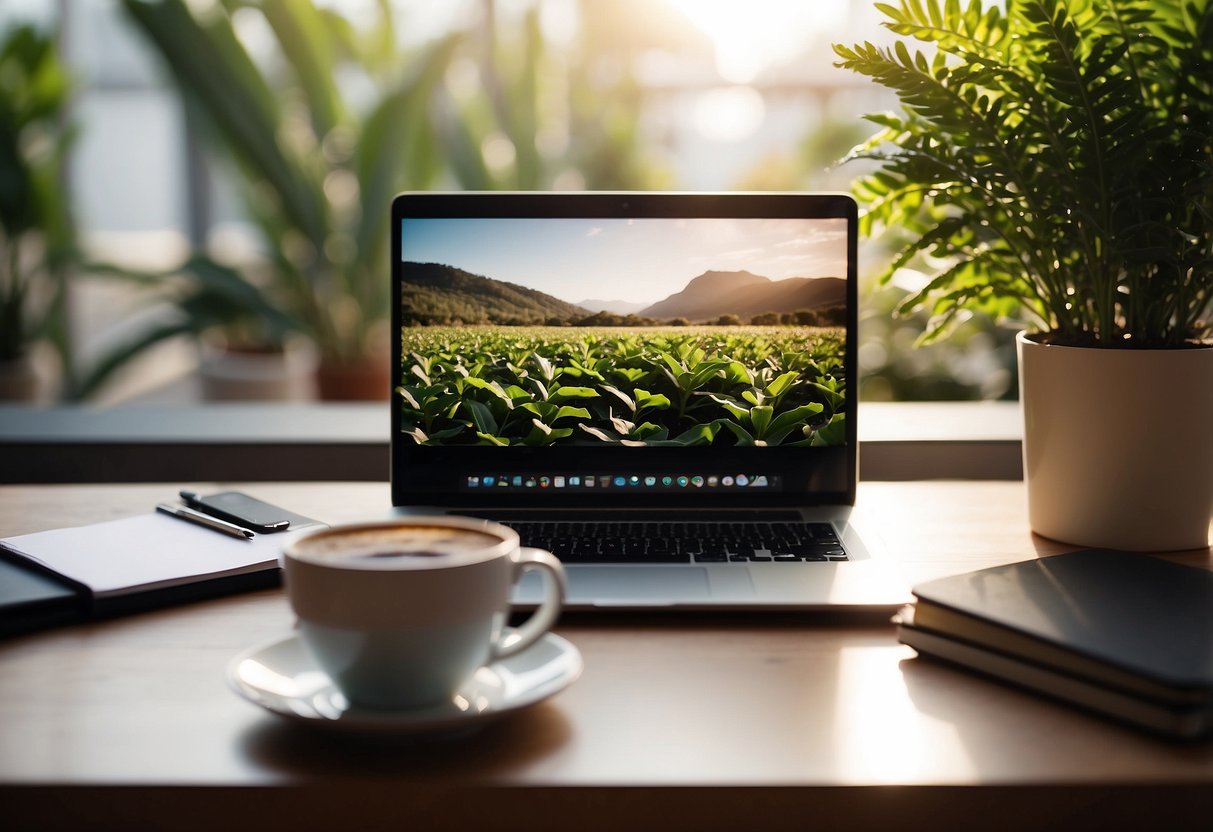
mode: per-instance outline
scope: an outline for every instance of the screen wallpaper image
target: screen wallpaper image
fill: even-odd
[[[402,431],[422,445],[691,447],[711,445],[800,447],[842,445],[845,439],[846,222],[842,219],[409,219],[401,225],[401,364],[397,397]]]

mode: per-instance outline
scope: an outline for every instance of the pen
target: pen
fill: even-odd
[[[215,518],[190,508],[161,503],[155,507],[158,511],[189,522],[204,526],[231,536],[247,540],[255,537],[253,532],[234,524]]]

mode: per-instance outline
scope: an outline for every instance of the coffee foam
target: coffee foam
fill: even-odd
[[[373,569],[422,568],[465,561],[502,544],[504,538],[491,533],[457,527],[418,525],[393,525],[344,530],[334,529],[297,541],[293,547],[293,555],[313,563],[354,566]]]

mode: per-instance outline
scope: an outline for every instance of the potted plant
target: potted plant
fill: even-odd
[[[74,226],[59,179],[72,133],[65,123],[70,89],[68,76],[58,58],[53,37],[28,25],[13,28],[0,45],[0,400],[32,400],[38,395],[40,382],[31,353],[35,344],[46,339],[57,349],[64,374],[71,377],[64,309],[67,274],[76,254]]]
[[[1206,0],[1009,0],[1005,9],[982,0],[907,0],[880,7],[897,39],[891,47],[835,45],[840,65],[894,90],[903,105],[900,113],[868,117],[882,129],[852,155],[877,161],[880,168],[857,183],[865,231],[900,228],[911,235],[885,276],[921,257],[941,266],[935,278],[903,305],[933,313],[923,340],[939,339],[973,312],[1028,320],[1034,331],[1018,335],[1030,523],[1039,534],[1077,544],[1159,551],[1206,547],[1213,504],[1213,350],[1207,340],[1213,301],[1213,2]]]
[[[114,374],[147,349],[167,340],[184,336],[197,340],[201,354],[200,379],[203,397],[210,400],[283,399],[302,397],[305,384],[296,377],[310,371],[313,363],[310,348],[293,347],[292,335],[298,330],[298,323],[277,305],[248,273],[252,268],[241,270],[196,253],[177,267],[164,272],[139,271],[117,263],[87,262],[82,268],[91,277],[123,280],[147,290],[146,304],[159,303],[168,309],[154,318],[154,323],[110,347],[80,372],[70,393],[80,400],[94,395],[110,381]]]
[[[373,28],[358,30],[334,11],[305,0],[227,1],[202,8],[179,0],[123,0],[127,11],[164,59],[188,105],[207,129],[207,137],[234,159],[242,173],[248,215],[260,236],[271,277],[262,286],[248,274],[246,280],[315,343],[319,356],[317,383],[323,399],[386,398],[389,392],[388,341],[388,205],[394,192],[406,188],[425,188],[440,171],[439,153],[427,110],[432,90],[441,81],[456,42],[453,36],[419,55],[403,55],[394,45],[395,24],[389,3],[377,4],[382,17]],[[277,55],[253,57],[237,35],[232,19],[239,13],[261,18],[277,44]],[[349,80],[356,94],[347,95],[337,78]]]

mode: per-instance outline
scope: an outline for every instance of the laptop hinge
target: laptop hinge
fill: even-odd
[[[752,521],[795,521],[802,518],[798,511],[784,509],[738,509],[732,510],[710,509],[601,509],[579,508],[555,509],[480,509],[473,507],[460,507],[457,513],[492,520],[551,520],[556,521],[587,518],[597,521],[630,521],[652,519],[667,522]]]

